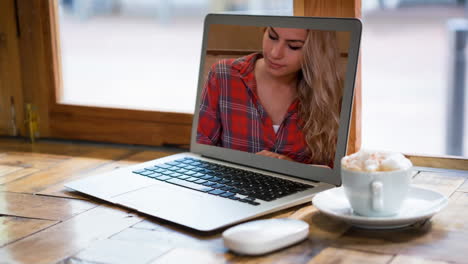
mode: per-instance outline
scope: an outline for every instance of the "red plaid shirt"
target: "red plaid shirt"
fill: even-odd
[[[309,163],[310,161],[305,140],[299,124],[297,108],[299,103],[297,99],[291,104],[283,121],[277,133],[274,132],[272,121],[263,107],[256,93],[256,80],[254,74],[255,63],[257,59],[261,58],[261,54],[256,53],[240,58],[223,60],[212,66],[210,71],[202,94],[197,132],[197,143],[206,144],[255,153],[265,150],[285,155],[298,162]]]

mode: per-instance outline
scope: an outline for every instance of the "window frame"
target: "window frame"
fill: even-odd
[[[22,54],[23,74],[23,79],[28,80],[23,86],[24,93],[33,95],[26,102],[30,103],[38,108],[39,124],[39,136],[45,138],[75,139],[92,141],[159,146],[163,144],[185,146],[189,144],[193,114],[138,110],[88,106],[67,104],[59,102],[63,87],[61,69],[59,31],[59,25],[57,15],[58,8],[56,0],[35,0],[30,4],[23,1],[18,2],[19,25],[21,30],[20,49],[26,51]],[[34,88],[32,83],[38,84]]]

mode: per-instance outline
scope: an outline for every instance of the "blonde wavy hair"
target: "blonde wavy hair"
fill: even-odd
[[[343,77],[342,72],[339,67],[339,61],[340,55],[338,50],[336,33],[331,31],[308,30],[307,37],[303,48],[302,69],[299,75],[297,90],[297,94],[299,101],[299,117],[310,157],[309,163],[329,165],[332,164],[335,156],[342,95],[343,91]]]

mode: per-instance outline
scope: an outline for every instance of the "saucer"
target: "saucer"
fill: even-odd
[[[312,200],[313,205],[320,211],[327,215],[344,221],[354,226],[369,229],[388,229],[405,227],[424,220],[428,219],[445,207],[448,202],[445,196],[437,192],[416,187],[410,187],[408,197],[404,202],[400,211],[397,215],[382,217],[370,217],[354,214],[346,197],[343,187],[331,189],[317,194]]]

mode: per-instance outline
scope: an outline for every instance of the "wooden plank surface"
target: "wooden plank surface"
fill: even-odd
[[[0,248],[10,243],[28,236],[42,230],[47,228],[59,222],[57,221],[48,220],[40,219],[33,219],[14,216],[0,216]]]
[[[186,263],[190,262],[192,264],[218,264],[227,263],[223,256],[209,251],[197,250],[193,249],[181,248],[174,248],[160,257],[151,262],[150,264],[163,264],[182,263]]]
[[[51,220],[65,220],[75,215],[77,215],[90,209],[97,206],[96,204],[85,201],[70,199],[65,199],[31,194],[4,192],[0,192],[0,215],[18,216],[31,218]]]
[[[440,193],[448,197],[458,189],[466,180],[465,176],[458,175],[454,174],[444,173],[439,173],[427,172],[423,171],[414,177],[412,183],[415,186],[423,188],[432,190]]]
[[[337,263],[344,264],[350,263],[371,264],[384,264],[389,262],[393,257],[392,255],[381,254],[369,253],[352,250],[329,247],[324,250],[310,261],[306,264],[333,264]]]
[[[468,236],[468,232],[463,231],[453,232],[437,229],[431,229],[430,223],[425,226],[405,229],[380,231],[352,228],[341,237],[334,242],[334,247],[345,248],[382,254],[401,254],[415,256],[422,258],[460,263],[466,263],[466,252],[468,252],[468,243],[465,242]]]
[[[19,170],[23,169],[23,167],[13,166],[0,165],[0,178]]]
[[[463,182],[464,178],[460,176],[450,176],[442,174],[430,173],[426,173],[422,172],[415,177],[414,181],[417,185],[443,193],[450,197],[448,207],[444,209],[431,220],[422,226],[416,226],[404,229],[388,230],[381,231],[375,230],[366,230],[355,228],[351,228],[341,237],[334,241],[335,246],[377,253],[388,254],[403,254],[443,261],[452,261],[458,263],[464,263],[466,260],[466,253],[468,250],[468,244],[463,242],[468,236],[467,224],[465,223],[468,218],[467,210],[468,206],[468,194],[461,192],[454,192],[460,187]]]
[[[222,252],[226,251],[219,236],[206,238],[194,236],[190,234],[186,234],[165,229],[150,230],[137,228],[127,228],[119,233],[110,237],[109,239],[133,242],[138,242],[171,246],[172,247],[178,247],[210,250],[218,252]]]
[[[350,227],[350,226],[342,221],[338,221],[327,216],[321,213],[319,213],[317,209],[313,208],[314,212],[309,219],[306,219],[310,226],[309,230],[310,230],[309,238],[317,240],[332,241],[343,235]]]
[[[23,177],[17,180],[0,186],[0,190],[6,191],[36,193],[41,191],[49,187],[54,184],[58,184],[82,174],[87,170],[91,170],[110,162],[109,160],[116,159],[127,156],[132,152],[128,150],[109,148],[103,148],[85,154],[85,155],[68,159],[51,168],[48,170],[39,172],[26,177]]]
[[[0,179],[28,170],[32,170],[25,176],[7,182],[3,187],[14,186],[17,192],[0,192],[0,219],[2,224],[0,230],[0,260],[9,263],[126,263],[130,260],[134,263],[368,263],[465,263],[468,246],[465,241],[468,236],[468,209],[468,193],[464,191],[467,174],[423,172],[414,177],[413,184],[435,190],[450,197],[448,206],[430,221],[404,229],[388,230],[365,230],[352,227],[339,220],[325,216],[309,203],[266,215],[262,219],[287,217],[306,221],[310,225],[308,238],[300,243],[273,253],[256,257],[238,255],[224,247],[220,232],[205,234],[175,225],[163,220],[147,216],[142,216],[119,207],[100,205],[94,200],[82,201],[83,196],[77,193],[67,194],[62,184],[72,179],[103,172],[171,154],[165,151],[92,145],[76,146],[81,150],[75,150],[64,143],[38,143],[39,150],[28,150],[21,142],[15,148],[14,144],[0,141],[0,165],[4,172]],[[78,155],[66,155],[60,148],[69,150]],[[8,151],[1,151],[1,145],[7,146]],[[53,154],[46,153],[48,148]]]
[[[111,235],[116,233],[142,220],[140,217],[119,208],[107,206],[100,206],[87,211],[59,224],[53,226],[47,229],[29,236],[19,241],[0,248],[0,259],[7,263],[55,263],[76,253],[86,248],[93,242],[99,239],[104,239]]]
[[[466,181],[458,188],[458,191],[463,192],[468,192],[468,180],[464,180]]]
[[[0,157],[0,164],[4,166],[11,166],[25,168],[46,169],[53,166],[57,165],[57,164],[70,158],[69,156],[57,155],[44,154],[38,153],[12,152],[5,152],[3,156]]]
[[[85,249],[75,255],[60,262],[61,263],[104,263],[127,264],[129,263],[134,264],[145,264],[157,258],[172,248],[165,245],[150,243],[120,241],[118,240],[103,239],[94,242]]]
[[[335,246],[348,248],[385,254],[403,254],[414,255],[422,257],[429,257],[436,260],[463,262],[464,256],[463,252],[468,250],[468,244],[460,242],[464,236],[468,235],[465,224],[462,222],[467,220],[466,209],[468,206],[468,199],[465,198],[465,193],[456,193],[456,190],[462,185],[465,180],[464,176],[439,173],[420,172],[412,181],[417,186],[433,190],[448,196],[452,196],[448,207],[423,226],[417,226],[405,229],[380,231],[351,228],[335,241]],[[461,220],[457,222],[456,217]],[[449,232],[454,230],[458,232]],[[453,243],[451,247],[447,246]]]
[[[468,193],[460,192],[456,192],[449,198],[449,205],[439,213],[433,217],[432,221],[433,223],[432,228],[439,229],[454,232],[462,231],[468,233]]]
[[[398,255],[389,263],[392,264],[449,264],[449,262],[434,260],[425,259],[420,257],[409,256],[403,255]]]
[[[12,173],[5,174],[1,176],[0,177],[0,186],[5,184],[27,176],[37,172],[39,171],[39,169],[31,168],[23,168],[20,170],[15,171]]]

